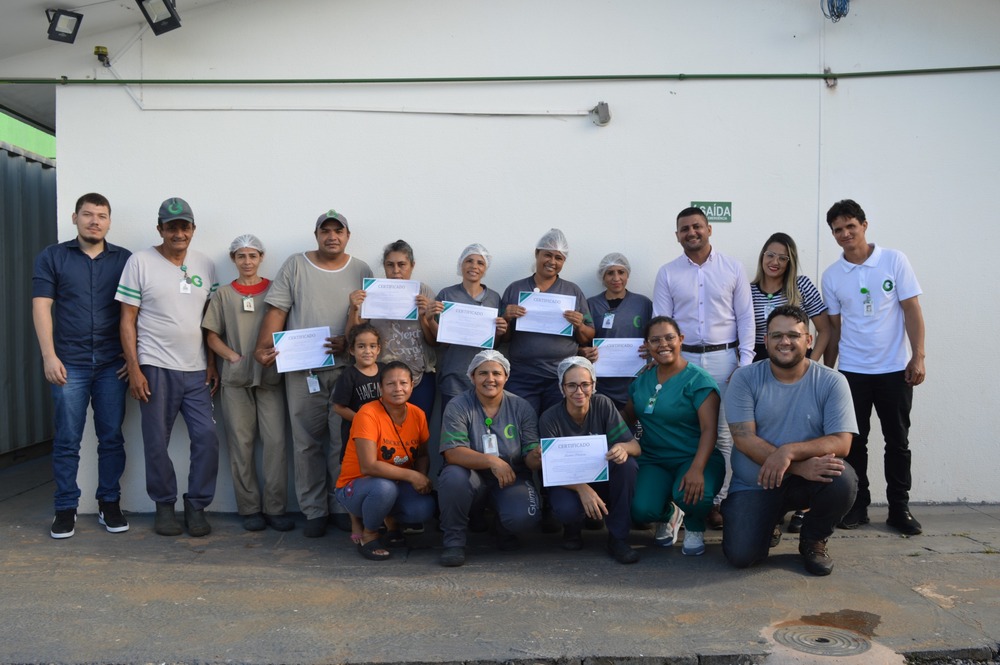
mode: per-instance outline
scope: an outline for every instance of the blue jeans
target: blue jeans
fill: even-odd
[[[829,483],[810,481],[798,476],[786,476],[780,487],[768,490],[746,490],[731,493],[720,507],[725,521],[723,537],[723,552],[729,562],[740,569],[762,562],[768,556],[771,535],[778,519],[788,511],[808,508],[800,534],[800,541],[825,540],[833,533],[835,526],[853,505],[858,487],[857,476],[850,464],[845,464],[844,472]]]
[[[404,523],[422,523],[432,518],[436,503],[433,494],[419,494],[409,482],[399,481],[376,477],[362,476],[335,490],[335,497],[349,513],[362,519],[366,530],[375,531],[380,528],[386,517],[392,516]]]
[[[68,380],[64,386],[52,385],[55,431],[52,456],[53,472],[56,488],[54,495],[54,510],[77,509],[81,492],[77,483],[81,441],[86,420],[88,406],[93,405],[95,430],[98,441],[98,484],[96,495],[97,501],[118,501],[120,497],[120,479],[124,470],[126,457],[122,427],[125,410],[127,382],[117,378],[116,372],[123,364],[119,361],[103,365],[65,365]]]

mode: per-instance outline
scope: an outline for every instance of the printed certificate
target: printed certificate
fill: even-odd
[[[496,319],[499,311],[495,308],[444,301],[444,309],[439,316],[437,339],[438,343],[445,343],[482,348],[493,349],[496,331]]]
[[[326,342],[330,334],[329,326],[312,328],[293,330],[273,333],[274,348],[279,352],[276,358],[276,368],[279,373],[334,366],[334,357],[327,351]]]
[[[598,359],[594,364],[597,377],[634,377],[646,366],[647,361],[638,355],[644,344],[643,338],[595,338],[592,345],[598,348]]]
[[[532,332],[568,336],[573,336],[573,327],[564,316],[564,311],[576,311],[576,296],[539,292],[519,292],[518,304],[528,310],[525,315],[516,319],[516,330],[523,332]]]
[[[549,438],[541,439],[541,457],[544,486],[558,486],[585,483],[609,481],[608,461],[605,457],[608,451],[607,436],[601,435]]]
[[[365,278],[362,287],[366,295],[361,307],[360,317],[365,319],[408,320],[416,321],[418,317],[417,308],[415,300],[420,291],[420,282],[415,280],[408,280]]]

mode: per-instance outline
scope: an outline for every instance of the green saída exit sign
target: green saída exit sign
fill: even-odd
[[[709,223],[732,223],[732,202],[706,201],[692,201],[691,206],[700,208],[704,212]]]

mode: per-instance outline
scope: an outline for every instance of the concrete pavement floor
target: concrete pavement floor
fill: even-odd
[[[465,567],[440,568],[440,534],[431,527],[384,563],[364,561],[345,533],[333,529],[322,539],[303,538],[301,516],[295,532],[245,532],[236,514],[208,514],[214,530],[207,538],[164,538],[153,533],[151,514],[129,514],[130,532],[108,534],[93,515],[80,515],[75,537],[58,541],[49,537],[52,486],[47,457],[0,471],[0,663],[589,663],[883,663],[921,659],[932,662],[996,660],[1000,639],[1000,505],[913,506],[925,535],[904,539],[884,525],[885,509],[872,509],[872,524],[855,531],[838,531],[829,543],[836,565],[833,575],[821,579],[804,573],[793,536],[787,534],[766,563],[752,570],[733,570],[722,557],[719,532],[707,533],[708,552],[702,557],[682,557],[680,547],[654,548],[649,531],[633,531],[632,542],[642,550],[639,564],[619,565],[604,552],[605,532],[585,532],[586,549],[572,554],[559,549],[559,535],[531,534],[518,553],[498,553],[487,534],[472,534]]]

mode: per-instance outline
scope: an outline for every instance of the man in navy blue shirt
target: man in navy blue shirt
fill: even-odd
[[[56,489],[54,497],[55,516],[50,532],[52,538],[62,539],[74,536],[77,508],[81,492],[77,484],[81,440],[89,404],[93,406],[95,429],[98,441],[98,485],[96,493],[100,522],[111,533],[127,532],[129,525],[120,508],[120,481],[126,458],[122,429],[127,391],[119,332],[120,305],[114,297],[129,251],[105,241],[111,223],[111,206],[101,194],[91,193],[78,198],[72,220],[77,229],[77,238],[44,248],[34,263],[32,316],[43,360],[45,377],[52,385],[55,420],[52,461]]]

